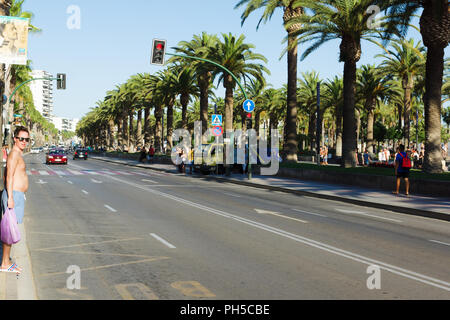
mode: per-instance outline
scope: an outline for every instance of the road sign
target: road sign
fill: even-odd
[[[223,135],[223,127],[221,126],[216,126],[212,128],[212,132],[214,136],[219,137]]]
[[[243,105],[244,110],[249,113],[253,112],[255,108],[255,102],[251,100],[246,100]]]
[[[212,116],[212,125],[215,126],[222,126],[223,124],[223,120],[222,115],[216,115],[216,114]]]

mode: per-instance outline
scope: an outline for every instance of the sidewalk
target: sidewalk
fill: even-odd
[[[254,175],[250,181],[246,175],[236,174],[232,174],[230,177],[210,175],[206,176],[194,174],[193,177],[197,177],[209,180],[217,180],[259,188],[285,192],[306,196],[344,202],[364,206],[394,211],[409,214],[450,221],[450,198],[434,197],[415,195],[406,196],[402,195],[397,196],[384,190],[364,188],[346,185],[340,185],[272,176],[266,176]],[[125,165],[151,169],[173,173],[178,173],[175,166],[171,164],[142,164],[137,161],[97,156],[90,156],[94,159],[110,162],[120,163]]]
[[[32,272],[31,261],[27,245],[25,225],[21,224],[19,228],[21,236],[21,241],[15,245],[12,246],[11,255],[12,260],[18,264],[23,270],[21,274],[17,275],[14,273],[6,273],[0,272],[0,300],[36,300],[37,298]],[[0,253],[2,253],[1,248]]]

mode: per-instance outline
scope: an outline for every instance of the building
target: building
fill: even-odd
[[[77,123],[79,122],[79,119],[70,119],[61,117],[53,116],[52,115],[51,121],[55,126],[56,129],[60,131],[68,131],[75,132]]]
[[[34,103],[36,110],[40,112],[44,118],[51,122],[53,111],[53,84],[52,80],[37,80],[30,83],[30,88],[32,92],[33,96]],[[34,78],[53,78],[53,76],[47,72],[42,70],[33,70],[30,75]]]

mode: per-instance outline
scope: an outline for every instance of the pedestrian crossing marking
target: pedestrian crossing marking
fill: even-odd
[[[40,172],[39,170],[39,174],[43,176],[46,176],[50,174],[46,171],[41,170]]]

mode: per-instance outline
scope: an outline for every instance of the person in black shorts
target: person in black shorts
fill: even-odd
[[[407,168],[406,163],[408,156],[406,152],[405,153],[405,149],[404,145],[400,145],[399,147],[399,151],[396,156],[395,163],[395,174],[397,178],[396,181],[396,191],[393,191],[394,194],[398,195],[401,181],[401,177],[405,180],[406,190],[406,194],[408,197],[409,193],[409,176],[410,166],[408,167]]]

